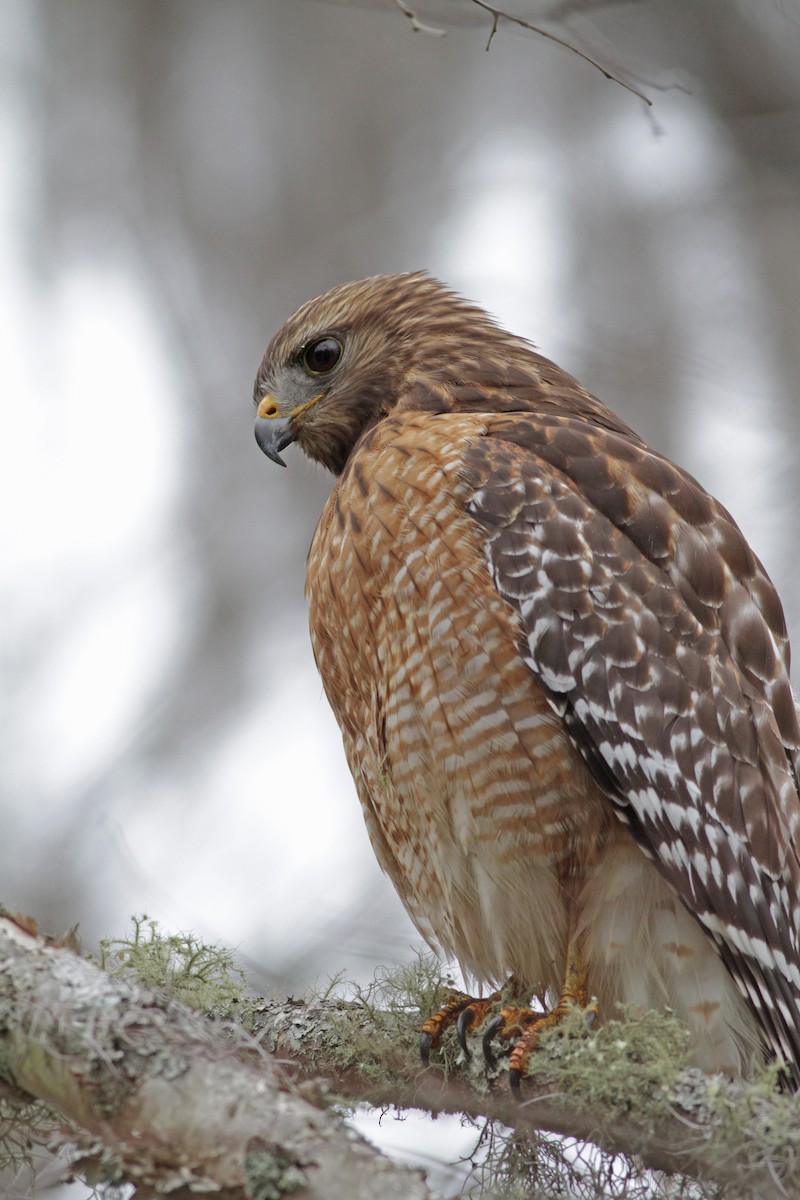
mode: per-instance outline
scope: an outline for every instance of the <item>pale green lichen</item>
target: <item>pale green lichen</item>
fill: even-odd
[[[114,977],[134,976],[145,986],[158,990],[164,990],[192,1008],[216,1015],[229,1016],[236,1003],[243,999],[246,989],[245,973],[237,966],[233,953],[215,944],[209,945],[186,933],[166,934],[161,931],[157,921],[144,914],[132,918],[133,929],[129,937],[103,939],[100,943],[100,966]]]
[[[612,1155],[602,1151],[593,1143],[546,1133],[511,1131],[495,1122],[487,1122],[482,1130],[472,1158],[473,1168],[468,1186],[464,1193],[474,1200],[654,1200],[712,1200],[721,1194],[687,1177],[651,1172],[635,1159],[623,1154]]]
[[[255,1200],[279,1200],[307,1184],[304,1160],[287,1146],[269,1144],[262,1139],[253,1139],[247,1146],[245,1161],[245,1175],[248,1195]]]
[[[424,1020],[440,1006],[451,982],[444,977],[441,963],[430,954],[419,953],[411,963],[392,968],[379,968],[367,987],[336,981],[326,991],[324,999],[341,1001],[343,1006],[329,1017],[330,1040],[328,1047],[331,1059],[343,1068],[355,1067],[371,1081],[386,1081],[420,1062],[420,1031]],[[448,1040],[442,1056],[442,1065],[448,1070],[461,1052]]]
[[[59,1118],[43,1103],[20,1092],[18,1096],[9,1090],[8,1095],[0,1095],[0,1172],[17,1171],[23,1168],[34,1171],[37,1159],[43,1154],[41,1148],[57,1129]]]
[[[748,1194],[747,1179],[755,1171],[763,1178],[765,1171],[776,1181],[775,1194],[795,1197],[800,1194],[800,1095],[779,1091],[779,1066],[772,1062],[744,1086],[734,1085],[718,1077],[700,1077],[695,1082],[695,1090],[700,1089],[702,1105],[707,1107],[713,1132],[707,1149],[711,1175],[734,1158],[742,1165],[739,1172],[742,1196]],[[680,1102],[680,1091],[675,1088],[672,1101]],[[701,1107],[695,1103],[695,1112]]]
[[[586,1012],[576,1006],[562,1023],[545,1030],[539,1047],[529,1060],[528,1073],[533,1077],[545,1075],[554,1079],[560,1093],[574,1096],[582,1106],[598,1112],[609,1123],[634,1114],[640,1128],[649,1120],[657,1120],[675,1082],[687,1064],[689,1037],[686,1027],[669,1012],[647,1011],[641,1014],[620,1008],[619,1015],[594,1028],[588,1028]]]

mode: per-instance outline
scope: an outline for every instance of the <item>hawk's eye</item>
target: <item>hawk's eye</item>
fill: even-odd
[[[328,336],[311,343],[306,348],[303,354],[303,362],[308,371],[312,374],[317,375],[325,374],[334,368],[340,359],[343,349],[341,343],[335,338]]]

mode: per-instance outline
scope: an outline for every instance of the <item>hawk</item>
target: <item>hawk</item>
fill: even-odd
[[[482,984],[497,985],[510,974],[520,989],[550,1001],[550,1018],[525,1014],[532,1026],[560,1015],[570,1001],[594,997],[602,1014],[621,1002],[641,1009],[670,1007],[690,1028],[693,1062],[707,1070],[740,1073],[763,1051],[781,1058],[789,1085],[800,1086],[800,894],[798,765],[800,729],[789,681],[789,645],[782,607],[773,585],[729,513],[687,473],[654,450],[569,374],[424,272],[381,276],[341,285],[302,306],[273,337],[255,380],[256,441],[274,462],[292,441],[337,477],[308,552],[307,585],[313,652],[341,732],[374,850],[422,936]],[[460,1008],[460,1033],[486,1011],[465,996],[426,1025],[428,1046]]]

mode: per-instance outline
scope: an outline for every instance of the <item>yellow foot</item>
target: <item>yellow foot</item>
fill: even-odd
[[[577,1007],[584,1014],[587,1030],[593,1025],[598,1013],[598,1005],[594,1002],[578,1005],[571,1000],[560,1002],[554,1009],[544,1013],[520,1006],[507,1006],[491,1021],[484,1032],[483,1041],[484,1054],[488,1063],[493,1066],[495,1061],[490,1045],[495,1036],[505,1040],[516,1039],[509,1060],[509,1083],[513,1093],[519,1098],[521,1080],[525,1074],[530,1055],[537,1047],[545,1030],[562,1022],[568,1014]]]
[[[431,1050],[438,1048],[443,1033],[450,1025],[455,1024],[459,1043],[467,1058],[470,1054],[467,1042],[467,1035],[474,1029],[481,1025],[493,1004],[499,999],[501,993],[497,992],[486,998],[475,998],[460,992],[454,991],[449,993],[445,1004],[425,1022],[422,1028],[420,1042],[420,1050],[423,1061],[427,1064]]]

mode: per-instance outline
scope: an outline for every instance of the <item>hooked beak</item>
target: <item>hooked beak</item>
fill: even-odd
[[[287,465],[280,456],[280,451],[293,442],[297,434],[297,429],[293,416],[286,416],[264,417],[259,414],[256,418],[255,425],[255,438],[260,448],[269,459],[275,463],[284,467]]]
[[[286,465],[280,456],[280,451],[297,439],[301,429],[301,414],[311,407],[327,393],[323,390],[301,404],[285,415],[280,415],[278,403],[275,397],[269,393],[264,395],[258,405],[255,427],[255,435],[258,445],[270,460],[282,466]]]
[[[270,460],[284,467],[287,466],[278,453],[292,442],[297,435],[297,425],[294,419],[296,412],[283,416],[279,412],[278,403],[273,395],[265,394],[258,405],[255,427],[255,438],[260,448]]]

